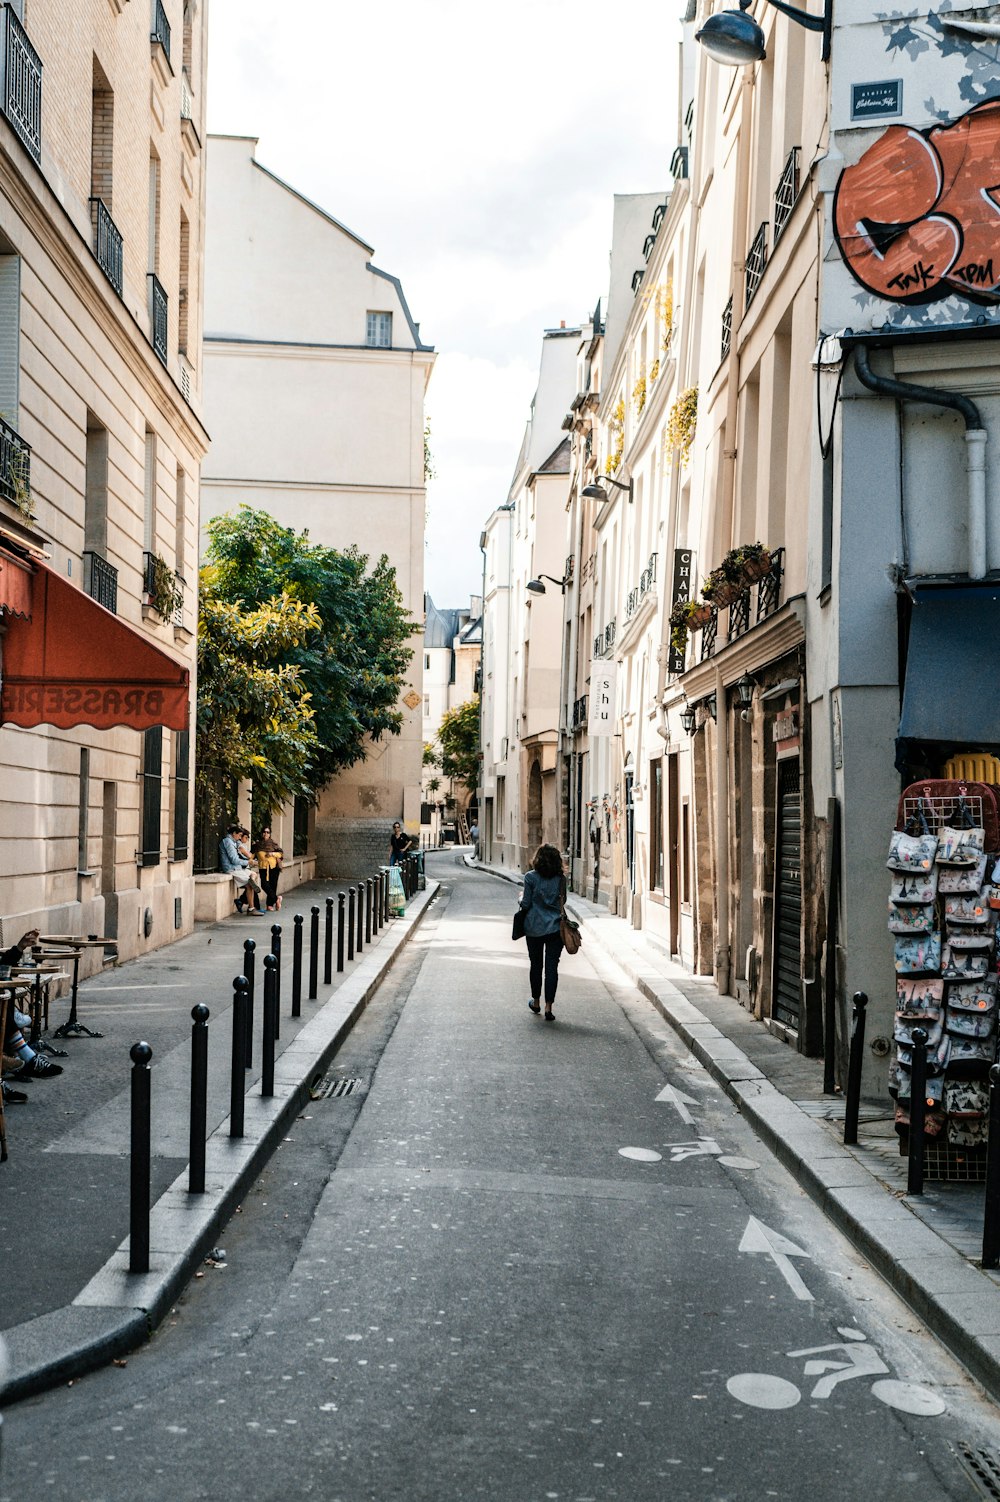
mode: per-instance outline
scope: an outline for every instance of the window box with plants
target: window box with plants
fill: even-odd
[[[712,605],[702,600],[689,599],[676,601],[670,613],[670,643],[672,648],[680,654],[685,653],[689,635],[707,624],[712,615]]]
[[[156,554],[148,552],[145,556],[143,612],[153,611],[164,621],[172,619],[183,604],[183,591],[178,583],[174,572],[163,558]]]

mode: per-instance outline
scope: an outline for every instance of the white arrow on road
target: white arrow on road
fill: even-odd
[[[739,1251],[754,1254],[764,1254],[771,1257],[797,1299],[805,1301],[813,1301],[813,1296],[790,1262],[791,1257],[811,1258],[809,1253],[788,1239],[751,1216],[740,1243]]]
[[[673,1086],[668,1085],[655,1097],[656,1101],[664,1101],[674,1106],[682,1120],[687,1124],[694,1124],[694,1120],[687,1107],[696,1106],[700,1103]]]

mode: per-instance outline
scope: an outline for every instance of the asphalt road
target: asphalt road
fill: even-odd
[[[655,1013],[591,946],[564,964],[554,1026],[528,1013],[525,950],[508,939],[515,889],[442,856],[433,859],[446,890],[337,1059],[336,1075],[362,1082],[354,1092],[313,1102],[225,1233],[226,1267],[206,1267],[153,1342],[120,1365],[10,1410],[5,1420],[0,1502],[95,1502],[318,1498],[326,1502],[472,1502],[742,1501],[979,1499],[963,1455],[1000,1456],[997,1412],[808,1201]]]

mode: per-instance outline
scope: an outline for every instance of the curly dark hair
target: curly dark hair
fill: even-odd
[[[532,860],[532,867],[539,875],[546,877],[561,876],[563,872],[563,862],[560,853],[556,847],[551,844],[542,844],[537,849]]]

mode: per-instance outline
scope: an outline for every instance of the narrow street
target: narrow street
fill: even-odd
[[[311,1103],[221,1239],[228,1259],[193,1282],[160,1332],[128,1361],[13,1408],[5,1415],[0,1502],[88,1502],[273,1499],[541,1502],[700,1501],[981,1498],[961,1460],[964,1452],[1000,1448],[1000,1423],[978,1390],[796,1187],[655,1012],[592,946],[563,963],[554,1026],[528,1013],[525,948],[509,940],[516,888],[465,867],[450,852],[427,863],[444,885],[434,908],[338,1056],[334,1071],[360,1088]]]

